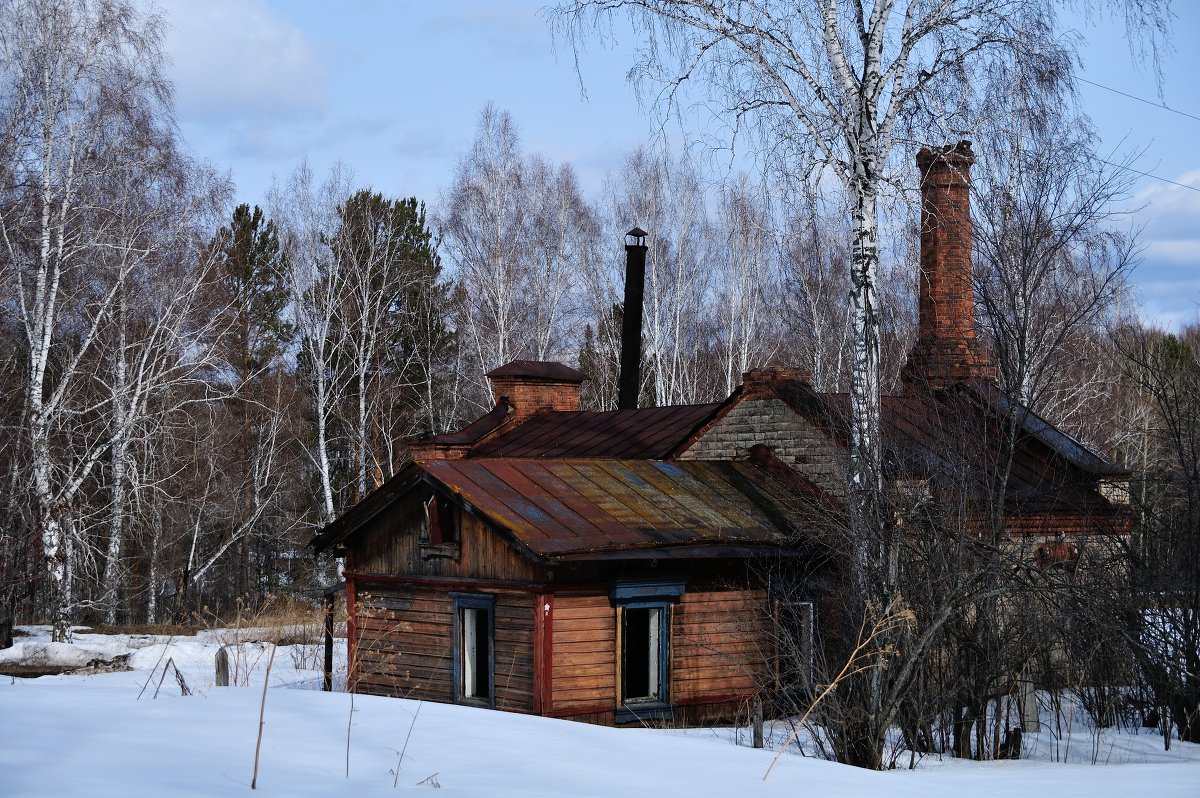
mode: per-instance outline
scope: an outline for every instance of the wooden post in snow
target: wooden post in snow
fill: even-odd
[[[230,683],[230,670],[228,650],[226,646],[222,645],[218,650],[215,656],[215,685],[219,687],[228,687]]]
[[[764,728],[763,707],[761,697],[756,695],[753,700],[753,747],[757,749],[764,749]]]
[[[325,611],[324,626],[323,692],[332,692],[334,622],[337,591],[326,591],[324,607]]]

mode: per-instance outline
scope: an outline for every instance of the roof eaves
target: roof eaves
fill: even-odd
[[[1019,418],[1023,430],[1075,467],[1088,473],[1100,476],[1129,476],[1130,471],[1111,462],[1068,434],[1059,429],[1033,411],[1013,401],[994,384],[983,386],[975,384],[965,384],[966,389],[982,400],[994,411],[1002,416],[1012,415]]]
[[[388,508],[398,498],[424,479],[424,473],[417,464],[411,463],[359,502],[321,529],[307,545],[314,549],[314,553],[320,553],[340,543]]]

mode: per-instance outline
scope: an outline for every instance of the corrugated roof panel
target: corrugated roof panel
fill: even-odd
[[[609,411],[546,412],[537,415],[520,425],[471,451],[469,457],[576,458],[593,457],[631,459],[658,459],[667,456],[716,412],[720,404],[710,404]]]
[[[789,542],[788,530],[803,527],[805,508],[794,495],[765,471],[749,463],[678,462],[669,464],[644,460],[588,459],[532,460],[485,458],[471,460],[435,461],[421,465],[436,480],[494,522],[506,528],[531,550],[548,557],[589,552],[632,551],[664,547],[663,556],[669,556],[671,546],[729,543],[776,546]]]
[[[564,459],[548,463],[548,470],[560,479],[573,494],[595,506],[597,510],[607,516],[610,525],[605,532],[615,534],[619,537],[620,531],[630,524],[647,524],[648,520],[621,501],[619,486],[614,486],[615,494],[606,491],[603,485],[598,484],[580,469],[581,461],[573,459]]]

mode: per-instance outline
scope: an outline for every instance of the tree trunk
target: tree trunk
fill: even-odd
[[[862,166],[864,177],[851,185],[853,239],[850,300],[853,329],[852,347],[850,481],[848,486],[850,518],[850,582],[848,624],[873,623],[886,605],[890,587],[884,583],[886,568],[881,512],[882,476],[878,322],[876,314],[876,287],[878,266],[876,199],[870,164]],[[881,763],[884,730],[881,726],[884,669],[876,666],[854,677],[858,698],[853,711],[864,714],[861,731],[870,738],[856,741],[848,752],[853,764],[877,769]]]
[[[111,494],[110,529],[102,580],[102,587],[106,605],[105,622],[110,625],[116,624],[118,605],[120,601],[122,571],[120,562],[126,518],[126,460],[129,445],[128,424],[132,397],[128,393],[128,374],[126,346],[124,292],[122,291],[117,304],[118,337],[114,368],[113,403],[112,479]]]

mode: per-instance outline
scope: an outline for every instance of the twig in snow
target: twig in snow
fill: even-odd
[[[268,661],[264,684],[263,691],[260,703],[260,715],[251,787],[252,789],[256,789],[256,785],[263,728],[264,724],[265,702],[271,669],[277,648],[277,644],[273,644],[271,653]]]
[[[141,697],[149,683],[153,678],[154,673],[156,672],[163,659],[166,655],[168,649],[173,640],[174,635],[171,635],[164,646],[159,658],[147,679],[138,694],[137,700],[140,700]]]
[[[415,711],[403,746],[400,752],[396,768],[394,782],[394,788],[398,787],[398,777],[403,759],[414,727],[422,705],[422,701],[418,701],[417,707]]]

